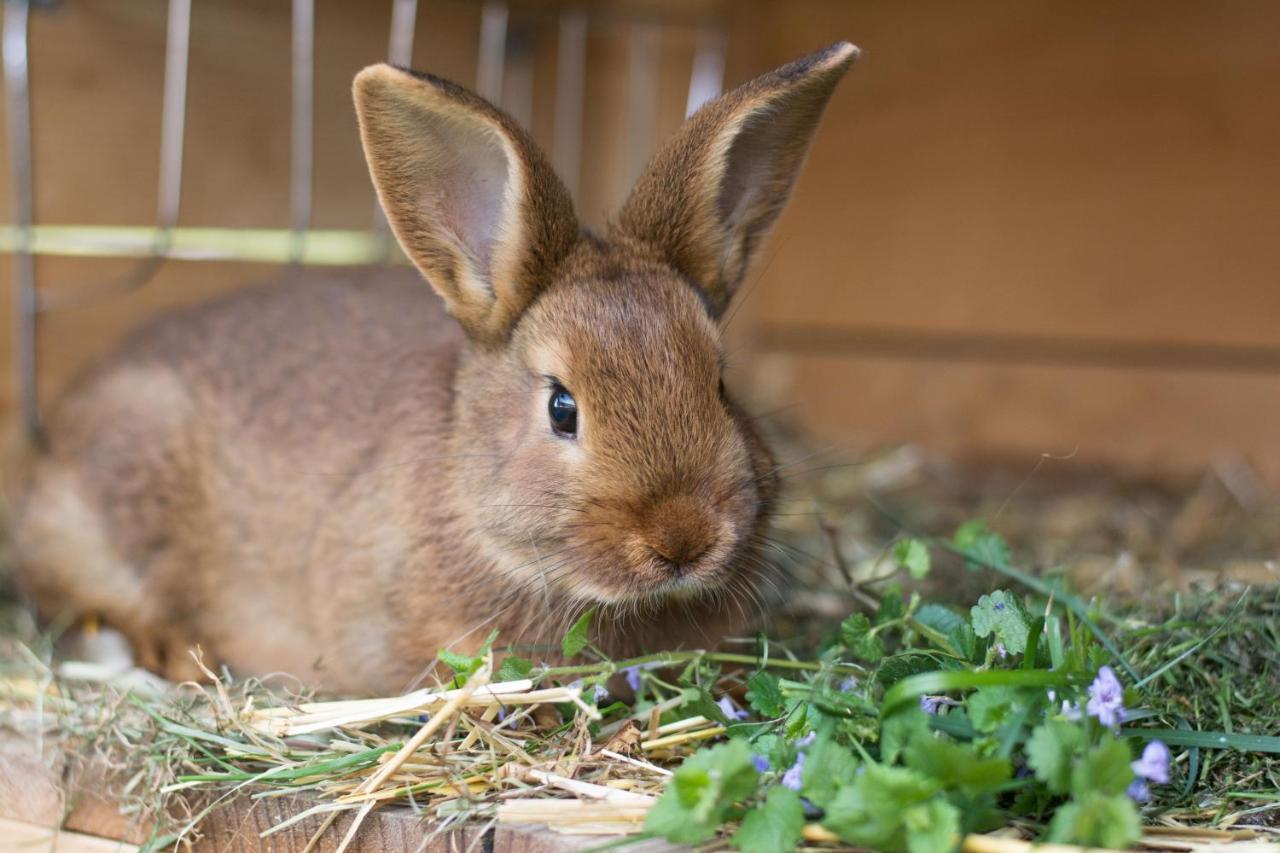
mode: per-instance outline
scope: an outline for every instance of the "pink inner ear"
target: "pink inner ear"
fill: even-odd
[[[494,247],[500,236],[509,174],[509,162],[502,144],[489,129],[469,121],[453,121],[432,113],[421,124],[421,151],[411,179],[419,182],[418,198],[428,221],[423,224],[451,242],[471,261],[474,271],[488,286]]]
[[[793,163],[789,162],[787,133],[796,129],[776,110],[764,109],[747,119],[732,142],[727,153],[717,203],[717,212],[727,230],[766,229],[773,219],[766,214],[765,221],[752,221],[753,217],[749,212],[762,197],[767,200],[776,192],[780,197],[766,202],[766,206],[775,210],[780,209],[788,192]]]

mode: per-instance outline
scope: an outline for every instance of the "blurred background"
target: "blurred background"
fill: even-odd
[[[65,0],[32,4],[5,0],[6,109],[0,197],[5,205],[3,278],[0,416],[18,424],[32,351],[42,407],[79,369],[156,311],[279,276],[290,258],[380,259],[384,249],[350,103],[349,82],[359,67],[391,56],[483,91],[528,125],[565,177],[587,224],[603,223],[655,147],[706,97],[840,38],[860,44],[865,55],[836,93],[794,196],[732,318],[734,383],[756,406],[802,426],[819,443],[853,452],[907,443],[954,459],[1011,461],[1027,471],[1048,453],[1063,467],[1175,479],[1217,468],[1253,485],[1280,486],[1280,4],[1269,2],[974,0],[638,0],[470,2],[466,0]],[[254,236],[172,232],[26,231],[24,199],[29,178],[35,225],[271,229],[268,250],[250,251]],[[29,68],[30,137],[21,117],[23,68]],[[34,240],[34,292],[19,248]],[[373,233],[307,237],[307,228]],[[162,264],[145,259],[154,250],[179,256]],[[33,351],[24,338],[38,312]]]

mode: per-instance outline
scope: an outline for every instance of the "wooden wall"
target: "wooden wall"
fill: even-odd
[[[1223,458],[1245,457],[1273,482],[1280,482],[1280,108],[1280,5],[1261,2],[978,0],[806,0],[644,4],[593,3],[580,205],[587,221],[600,222],[625,188],[629,19],[667,20],[657,47],[662,61],[653,144],[679,122],[698,23],[715,16],[730,33],[730,83],[842,37],[860,43],[866,55],[835,96],[809,164],[732,329],[741,367],[734,379],[767,407],[781,405],[825,439],[853,449],[910,439],[949,452],[997,453],[1032,463],[1044,452],[1156,471],[1197,469]],[[50,223],[129,224],[153,220],[165,6],[161,0],[78,0],[31,16],[38,220]],[[289,3],[224,0],[195,4],[182,223],[189,225],[285,226],[288,217]],[[350,76],[385,53],[390,3],[320,0],[317,15],[316,227],[364,227],[373,204],[349,106]],[[41,331],[42,384],[49,394],[144,315],[272,275],[273,268],[173,262],[145,290],[50,319]],[[466,0],[421,0],[414,65],[467,83],[475,79],[480,7]],[[555,26],[553,5],[526,0],[513,10],[513,20],[545,18],[531,62],[534,136],[549,145],[554,111]],[[127,263],[45,258],[39,266],[43,286],[70,287],[100,281]],[[0,305],[2,410],[10,411],[8,299]]]
[[[944,449],[1001,452],[1034,461],[1040,453],[1075,454],[1076,464],[1121,463],[1162,470],[1195,468],[1242,454],[1280,483],[1280,4],[1259,2],[985,0],[974,2],[810,0],[773,4],[769,54],[774,61],[839,35],[863,45],[865,58],[837,93],[792,206],[773,240],[774,257],[753,300],[770,346],[767,375],[810,421],[835,438],[856,443],[908,438]]]

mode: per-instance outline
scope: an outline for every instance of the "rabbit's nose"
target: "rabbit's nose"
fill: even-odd
[[[705,507],[692,497],[678,496],[664,501],[651,514],[645,538],[649,550],[678,573],[703,556],[715,543],[718,533],[718,523]]]

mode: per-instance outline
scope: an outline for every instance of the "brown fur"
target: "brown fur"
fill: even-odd
[[[136,334],[109,361],[83,378],[58,406],[15,509],[14,544],[18,577],[45,617],[95,613],[127,634],[145,665],[182,677],[192,674],[184,650],[194,643],[241,675],[283,670],[336,691],[390,691],[420,675],[441,645],[472,648],[494,627],[506,642],[553,644],[576,615],[597,604],[599,642],[615,655],[681,644],[709,644],[746,623],[746,610],[768,572],[759,548],[776,490],[773,459],[744,414],[722,391],[719,316],[789,190],[827,97],[855,53],[843,43],[748,84],[701,111],[653,164],[604,240],[580,231],[563,189],[523,131],[483,100],[447,82],[377,65],[357,76],[355,96],[371,172],[393,229],[457,323],[409,270],[306,276],[162,319]],[[555,435],[547,421],[550,376],[572,391],[581,412],[577,438]]]

